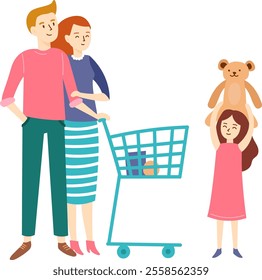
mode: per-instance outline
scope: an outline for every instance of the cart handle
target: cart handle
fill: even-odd
[[[97,120],[98,122],[102,123],[106,133],[108,140],[111,138],[109,130],[106,122],[106,118],[101,118]]]
[[[101,118],[97,120],[99,121],[98,122],[106,123],[104,122],[106,122],[106,118]]]

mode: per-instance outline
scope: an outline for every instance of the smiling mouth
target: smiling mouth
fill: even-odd
[[[48,36],[52,36],[52,34],[45,34]]]
[[[238,75],[234,75],[236,74],[232,75],[229,76],[233,77],[238,77]]]
[[[226,133],[226,135],[231,135],[231,133]]]
[[[86,44],[82,43],[80,44],[83,46]]]

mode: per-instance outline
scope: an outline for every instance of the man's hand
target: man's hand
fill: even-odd
[[[23,113],[16,105],[15,103],[12,103],[7,106],[9,110],[15,114],[22,122],[23,123],[25,122],[27,118]]]

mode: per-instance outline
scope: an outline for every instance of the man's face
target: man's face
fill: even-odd
[[[34,35],[40,40],[47,43],[51,43],[52,42],[57,38],[58,34],[58,26],[56,16],[54,13],[50,13],[48,14],[44,14],[37,17],[36,21],[36,25],[31,28],[31,33]]]

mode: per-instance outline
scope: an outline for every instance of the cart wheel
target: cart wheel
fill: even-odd
[[[162,254],[165,258],[169,258],[173,257],[173,256],[175,252],[175,251],[174,247],[170,246],[165,246],[162,250]]]
[[[117,251],[118,256],[121,258],[127,258],[129,256],[130,252],[130,250],[128,246],[123,245],[119,247]]]

